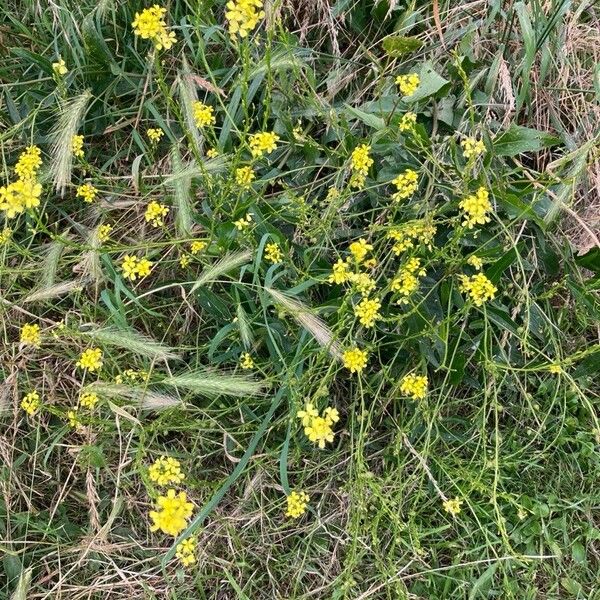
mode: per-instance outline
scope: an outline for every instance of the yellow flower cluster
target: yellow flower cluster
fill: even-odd
[[[376,298],[375,299],[363,298],[354,308],[354,313],[356,317],[358,317],[360,323],[367,328],[373,327],[376,320],[381,318],[380,312],[381,304],[380,300]]]
[[[175,489],[169,489],[165,495],[157,497],[156,510],[150,511],[149,516],[152,521],[150,529],[153,532],[159,530],[169,535],[176,536],[187,527],[189,518],[192,514],[193,508],[193,504],[187,500],[186,492],[181,491],[178,494]]]
[[[421,376],[413,374],[409,374],[404,376],[400,383],[400,389],[401,393],[415,400],[420,400],[426,398],[428,382],[427,376]]]
[[[357,189],[364,187],[367,174],[374,161],[370,156],[371,145],[361,144],[354,149],[350,158],[352,173],[349,186]]]
[[[152,144],[155,145],[159,143],[164,134],[163,130],[159,128],[148,128],[146,132],[147,135]]]
[[[413,130],[416,124],[417,116],[414,112],[406,112],[401,118],[399,124],[399,128],[400,132],[405,132]]]
[[[122,374],[118,374],[115,378],[115,382],[119,384],[123,383],[124,380],[127,380],[131,382],[148,382],[150,375],[147,371],[143,370],[136,370],[128,368]]]
[[[240,358],[240,365],[242,369],[248,370],[253,369],[255,365],[254,361],[252,357],[248,352],[243,352]]]
[[[493,299],[498,291],[491,281],[482,273],[478,273],[471,276],[461,275],[460,289],[463,293],[467,293],[471,301],[477,306],[482,306],[485,302]]]
[[[321,417],[312,403],[307,403],[304,410],[299,411],[297,416],[301,421],[304,428],[304,432],[310,441],[318,444],[319,448],[324,449],[326,442],[333,443],[334,435],[332,427],[335,423],[339,421],[339,414],[337,409],[329,407],[325,408]]]
[[[369,251],[373,250],[373,246],[367,242],[367,240],[363,238],[359,238],[359,240],[352,242],[348,248],[357,263],[362,263],[365,259]]]
[[[409,198],[418,189],[418,176],[417,172],[411,169],[407,169],[396,177],[392,182],[396,187],[397,191],[392,196],[393,201],[397,202],[403,199]]]
[[[184,540],[177,545],[176,552],[176,556],[181,562],[184,567],[190,566],[196,562],[196,558],[195,554],[197,542],[195,537],[191,537]]]
[[[54,72],[57,76],[61,77],[67,74],[68,72],[65,61],[60,57],[59,56],[59,60],[56,62],[52,63],[52,68]]]
[[[92,392],[88,392],[81,395],[79,401],[80,406],[92,410],[98,402],[99,399],[97,394]]]
[[[459,207],[464,211],[464,219],[462,224],[471,230],[477,224],[483,225],[491,221],[488,213],[492,211],[492,205],[489,199],[489,192],[483,187],[479,187],[476,193],[468,196],[459,203]]]
[[[211,159],[216,157],[220,155],[219,154],[218,150],[214,149],[215,148],[211,148],[207,150],[206,154],[208,158],[212,158]]]
[[[74,429],[78,428],[81,424],[81,422],[79,418],[79,416],[76,410],[68,410],[67,413],[67,417],[70,427],[74,428]]]
[[[414,94],[418,88],[420,84],[420,78],[418,74],[414,73],[409,73],[411,74],[400,75],[396,77],[395,83],[398,85],[400,93],[404,96],[410,96]]]
[[[340,259],[333,265],[331,274],[328,279],[330,283],[340,284],[350,282],[354,285],[361,295],[366,296],[372,292],[376,286],[375,280],[367,273],[355,270],[362,265],[367,268],[375,266],[376,262],[374,258],[366,259],[367,255],[374,247],[363,238],[360,239],[350,244],[349,248],[351,255],[344,260]]]
[[[71,148],[73,156],[77,158],[84,158],[83,144],[84,144],[84,135],[74,135],[71,140]]]
[[[160,227],[164,226],[164,217],[168,214],[169,210],[167,206],[156,201],[151,201],[148,205],[144,215],[146,222],[150,222],[153,227]]]
[[[351,273],[348,262],[339,258],[338,261],[334,264],[332,268],[332,272],[328,279],[330,283],[341,284],[346,282],[350,279]]]
[[[420,259],[416,258],[410,258],[407,262],[401,269],[398,274],[391,283],[391,290],[398,293],[402,296],[398,301],[399,304],[407,304],[409,296],[415,292],[419,286],[419,277],[424,277],[426,273],[425,269],[421,267]]]
[[[99,191],[90,183],[86,183],[81,185],[77,188],[76,196],[83,198],[84,202],[89,203],[93,202],[97,195]]]
[[[252,215],[250,214],[246,214],[245,216],[235,221],[234,220],[234,225],[238,231],[243,231],[249,228],[253,221]]]
[[[152,262],[145,258],[139,259],[135,256],[131,255],[124,255],[121,266],[124,278],[134,282],[138,278],[142,278],[150,274],[152,265]]]
[[[164,456],[160,456],[149,468],[148,473],[150,480],[156,483],[160,486],[164,486],[168,485],[181,483],[185,478],[185,474],[182,472],[180,462],[175,458]]]
[[[280,263],[283,259],[284,255],[281,249],[277,243],[270,243],[265,245],[265,250],[264,255],[266,260],[274,264]]]
[[[39,347],[41,343],[41,339],[40,326],[37,324],[24,324],[21,329],[20,336],[20,342],[24,344],[33,345],[31,346]]]
[[[238,35],[242,38],[246,37],[257,25],[259,21],[265,17],[262,0],[230,0],[226,6],[225,18],[228,22],[228,28],[231,39]]]
[[[2,245],[6,244],[10,241],[13,232],[11,228],[6,227],[5,226],[0,233],[0,245]]]
[[[457,516],[461,511],[461,505],[463,504],[463,500],[457,497],[453,499],[447,499],[443,502],[443,506],[444,510],[453,516]]]
[[[98,229],[98,240],[102,243],[108,241],[110,237],[110,234],[112,230],[112,226],[109,224],[102,224]]]
[[[306,492],[302,491],[298,492],[293,490],[287,497],[287,505],[286,516],[293,518],[298,518],[305,513],[310,498]]]
[[[250,166],[245,166],[236,169],[235,178],[236,184],[242,187],[242,189],[249,189],[252,182],[255,180],[256,176],[253,170]]]
[[[201,128],[213,125],[216,123],[216,119],[214,115],[214,108],[199,101],[195,101],[192,106],[194,120],[197,127]]]
[[[481,270],[483,266],[483,260],[479,257],[475,255],[471,255],[467,260],[467,264],[473,267],[477,270]]]
[[[5,217],[10,219],[21,213],[25,210],[39,206],[42,189],[41,184],[37,182],[37,172],[42,164],[40,149],[36,146],[30,146],[20,155],[15,167],[15,172],[18,179],[6,186],[0,186],[0,210],[5,212]]]
[[[249,140],[249,144],[252,155],[255,158],[259,158],[266,154],[268,154],[275,150],[280,137],[275,132],[260,132],[250,136]]]
[[[360,373],[366,367],[368,355],[367,352],[355,347],[343,352],[342,358],[345,369],[346,367],[352,373]]]
[[[482,140],[478,140],[475,138],[469,137],[461,141],[461,145],[463,150],[463,154],[466,159],[470,160],[478,157],[485,152],[485,146]]]
[[[190,250],[192,255],[196,255],[206,248],[207,247],[207,243],[205,241],[201,240],[196,240],[192,242],[190,246]]]
[[[32,416],[40,408],[41,402],[39,394],[35,390],[25,395],[21,401],[20,406],[28,415]]]
[[[91,348],[85,350],[81,355],[79,360],[77,361],[76,366],[80,367],[80,368],[89,370],[91,372],[98,371],[102,368],[103,364],[102,360],[103,356],[102,350],[99,348]]]
[[[418,220],[407,224],[401,227],[392,229],[388,232],[387,237],[393,240],[394,244],[392,250],[394,254],[398,255],[407,250],[415,247],[417,243],[422,244],[430,249],[432,242],[437,230],[433,224],[423,220]]]
[[[145,9],[140,13],[136,13],[132,25],[135,35],[139,36],[143,39],[150,39],[157,50],[166,49],[170,49],[176,41],[176,37],[174,33],[168,30],[164,18],[166,13],[166,9],[156,4],[151,7]]]
[[[352,283],[359,293],[363,296],[368,296],[376,287],[376,281],[367,273],[361,272],[356,273],[351,273],[348,280]]]

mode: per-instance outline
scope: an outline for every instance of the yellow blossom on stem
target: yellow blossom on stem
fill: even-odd
[[[418,188],[418,176],[417,172],[411,169],[408,169],[397,176],[392,182],[396,187],[396,191],[392,196],[393,201],[397,202],[403,199],[410,198]]]
[[[483,266],[483,260],[479,257],[475,255],[471,255],[467,260],[467,264],[474,267],[477,270],[481,270]]]
[[[250,136],[249,140],[249,144],[252,155],[255,158],[259,158],[266,154],[268,154],[275,150],[280,137],[275,132],[260,132]]]
[[[255,365],[254,361],[252,357],[248,352],[244,352],[240,357],[240,365],[242,369],[248,370],[253,369]]]
[[[187,527],[189,518],[191,517],[193,510],[193,504],[187,500],[187,496],[184,491],[177,493],[175,489],[169,489],[165,495],[157,497],[156,510],[150,511],[149,516],[152,522],[150,529],[152,532],[159,530],[171,536],[176,536]]]
[[[36,177],[38,171],[42,164],[41,155],[41,151],[38,146],[33,145],[28,147],[25,151],[21,153],[15,166],[15,172],[19,179],[26,180],[32,179]]]
[[[485,151],[485,146],[482,140],[478,140],[472,137],[465,138],[461,142],[464,157],[468,160],[476,158],[483,154]]]
[[[420,76],[416,73],[411,73],[409,74],[401,75],[397,76],[395,81],[399,88],[400,93],[404,96],[411,96],[415,93],[418,88],[420,84]]]
[[[265,259],[273,264],[276,264],[282,261],[284,256],[282,251],[277,243],[270,243],[266,244],[264,253]]]
[[[339,421],[339,415],[337,409],[330,407],[326,408],[320,416],[312,404],[308,403],[305,409],[298,412],[297,416],[301,421],[304,428],[304,432],[310,441],[318,444],[319,448],[324,449],[326,442],[333,442],[334,434],[332,427],[335,423]]]
[[[352,273],[349,278],[349,279],[362,296],[368,296],[376,287],[376,283],[374,279],[367,273],[360,272],[362,273]]]
[[[471,276],[461,275],[460,290],[468,295],[469,299],[477,306],[481,306],[486,302],[494,298],[498,290],[484,273],[478,273]]]
[[[249,189],[256,176],[254,172],[250,166],[245,166],[236,169],[235,174],[235,180],[237,185],[244,189]]]
[[[233,39],[236,35],[242,38],[247,37],[250,32],[258,25],[259,21],[265,17],[262,0],[230,0],[226,5],[225,19],[228,21],[229,36]]]
[[[373,250],[373,246],[367,242],[367,240],[361,237],[360,239],[350,244],[349,250],[357,263],[362,263],[366,257],[369,251]]]
[[[67,74],[68,73],[68,69],[64,60],[63,60],[60,56],[58,61],[52,63],[52,68],[54,72],[57,76],[61,77]]]
[[[146,222],[150,222],[153,227],[160,227],[164,226],[164,217],[168,214],[169,210],[167,206],[156,201],[151,201],[147,207],[144,215]]]
[[[163,130],[160,128],[148,128],[146,132],[147,135],[152,144],[155,145],[159,143],[164,134]]]
[[[214,149],[215,148],[211,148],[207,150],[206,154],[208,158],[215,158],[220,155],[219,154],[218,150]]]
[[[13,232],[11,228],[5,227],[0,233],[0,245],[2,245],[6,244],[10,241]]]
[[[81,355],[79,360],[77,361],[76,366],[91,371],[91,372],[98,371],[102,368],[103,364],[102,360],[103,356],[102,350],[98,348],[91,348],[85,350]]]
[[[109,224],[102,224],[98,229],[98,240],[102,243],[103,243],[109,240],[111,231],[112,231],[112,226]]]
[[[489,199],[489,193],[484,187],[480,187],[475,194],[470,195],[463,199],[459,204],[464,213],[462,225],[466,227],[471,230],[475,225],[484,225],[492,220],[487,214],[492,211],[492,205]]]
[[[184,254],[180,257],[179,262],[179,264],[181,268],[186,268],[190,263],[190,256],[186,254]]]
[[[164,18],[166,14],[166,9],[156,4],[151,7],[147,8],[136,14],[132,25],[135,35],[139,36],[143,39],[150,39],[157,50],[166,49],[170,49],[176,41],[176,37],[174,32],[168,30]]]
[[[79,417],[79,416],[76,410],[68,410],[67,413],[67,418],[69,422],[69,425],[73,428],[78,428],[81,424]]]
[[[368,328],[373,327],[376,320],[382,317],[379,312],[381,307],[381,303],[379,299],[374,299],[364,298],[354,307],[354,312],[362,325]]]
[[[0,210],[4,211],[6,218],[12,218],[21,213],[26,209],[38,207],[40,203],[40,197],[42,190],[42,186],[34,179],[19,179],[7,186],[0,186]]]
[[[298,492],[293,490],[287,497],[287,505],[286,516],[296,519],[303,515],[306,511],[307,505],[308,507],[309,498],[308,494],[302,491]]]
[[[352,172],[366,176],[374,161],[370,156],[371,145],[361,144],[354,149],[350,158]]]
[[[207,243],[205,241],[201,240],[196,240],[192,242],[190,246],[190,250],[192,255],[196,255],[206,248],[207,247]]]
[[[416,124],[417,116],[414,112],[406,112],[401,118],[399,124],[399,128],[400,132],[405,132],[413,130]]]
[[[400,383],[400,392],[405,395],[410,397],[415,400],[420,400],[425,398],[427,393],[428,381],[427,376],[422,376],[413,374],[409,374],[404,376]]]
[[[244,230],[248,229],[253,221],[252,215],[246,213],[245,217],[243,217],[234,222],[234,226],[240,231],[244,231]]]
[[[132,255],[125,255],[122,260],[121,267],[124,278],[134,282],[139,277],[144,277],[150,274],[152,265],[152,262],[145,258],[139,259]]]
[[[180,462],[173,457],[161,456],[148,468],[148,475],[151,481],[155,482],[157,485],[162,486],[181,483],[185,479],[185,475],[182,471]]]
[[[184,567],[190,566],[196,562],[196,558],[195,554],[197,543],[196,537],[191,537],[184,540],[177,545],[176,550],[176,556],[180,561]]]
[[[33,345],[31,346],[39,347],[41,343],[41,339],[40,326],[37,324],[28,324],[23,325],[21,329],[20,336],[20,342],[24,344]]]
[[[76,196],[83,198],[84,202],[89,203],[93,202],[97,195],[99,191],[90,183],[86,183],[81,185],[77,188]]]
[[[457,497],[453,499],[448,499],[444,500],[443,505],[444,510],[453,516],[457,516],[461,511],[461,507],[463,500]]]
[[[331,283],[339,284],[347,282],[350,278],[351,274],[349,268],[348,262],[341,259],[337,259],[339,260],[334,264],[332,268],[332,272],[328,280]]]
[[[41,405],[40,395],[36,391],[32,391],[25,395],[20,404],[20,406],[30,417],[38,411]]]
[[[361,373],[367,364],[367,360],[368,356],[367,352],[355,347],[343,352],[342,358],[345,369],[346,367],[352,373]]]
[[[198,128],[202,128],[216,124],[216,119],[214,115],[214,108],[199,101],[195,101],[192,106],[193,114],[195,123]]]
[[[93,409],[97,403],[98,403],[99,399],[97,394],[92,392],[88,392],[81,395],[79,401],[80,406],[89,409]]]
[[[73,156],[77,158],[84,158],[83,144],[84,144],[84,135],[74,135],[71,140],[71,148]]]

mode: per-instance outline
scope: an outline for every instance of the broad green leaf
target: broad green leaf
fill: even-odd
[[[529,152],[537,152],[544,148],[556,145],[561,142],[559,138],[550,134],[539,131],[535,129],[520,126],[512,124],[507,130],[496,137],[493,143],[494,151],[497,156],[515,156],[522,153]]]
[[[420,49],[425,44],[421,40],[415,37],[399,36],[391,36],[384,39],[382,45],[384,50],[389,56],[398,57],[414,52]]]
[[[406,98],[406,101],[410,102],[414,102],[428,98],[435,95],[438,96],[442,96],[450,87],[450,82],[446,79],[437,73],[430,62],[425,62],[423,65],[419,74],[420,78],[420,83],[418,88],[414,94]]]
[[[346,105],[346,112],[349,113],[348,117],[353,116],[357,118],[367,125],[377,130],[382,130],[385,126],[385,122],[382,118],[372,114],[370,114],[359,109]]]

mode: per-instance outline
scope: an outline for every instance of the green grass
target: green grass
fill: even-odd
[[[8,2],[0,5],[0,46],[9,49],[0,67],[0,140],[3,186],[14,180],[14,163],[29,143],[42,148],[41,205],[0,224],[13,232],[0,247],[0,410],[0,598],[308,599],[600,599],[598,342],[600,308],[597,249],[580,256],[576,249],[593,245],[594,223],[588,219],[599,134],[592,114],[600,95],[594,75],[594,9],[579,3],[439,3],[442,46],[431,3],[276,3],[246,41],[230,41],[222,1],[169,2],[167,20],[179,39],[175,47],[151,55],[152,42],[134,37],[131,24],[142,2]],[[176,537],[150,531],[149,513],[162,489],[149,479],[148,466],[162,454],[179,459],[186,476],[182,488],[195,506],[181,539],[192,534],[198,539],[197,564],[184,569],[175,557]],[[373,328],[362,327],[353,311],[361,296],[355,287],[329,283],[332,266],[362,236],[373,246],[370,272],[383,305]],[[296,415],[308,403],[339,410],[334,440],[321,449],[309,441]],[[498,289],[495,299],[476,307],[461,290],[460,276],[477,272],[466,261],[472,254],[484,259],[483,271]],[[494,207],[488,224],[464,229],[458,202],[481,186],[488,188]],[[431,245],[419,243],[396,256],[388,232],[422,218],[438,227]],[[427,273],[404,305],[389,284],[410,258],[419,258]],[[350,188],[350,154],[361,143],[370,144],[373,161],[363,190]],[[419,187],[411,198],[394,203],[392,179],[410,167],[419,173]],[[253,162],[247,137],[263,130],[280,135],[276,151]],[[132,283],[120,268],[125,254],[152,260],[152,274]],[[428,395],[417,401],[401,393],[400,382],[409,372],[428,376]],[[307,513],[295,521],[285,516],[286,494],[301,489],[311,496]],[[358,375],[345,370],[339,355],[354,345],[369,352],[368,366]],[[197,98],[215,108],[215,128],[196,129],[191,104]],[[103,369],[93,374],[75,367],[83,349],[102,348]],[[422,84],[411,99],[400,99],[394,77],[419,72]],[[485,141],[485,156],[467,164],[459,144],[468,135]],[[152,228],[143,216],[152,199],[170,207],[164,227]],[[43,339],[39,349],[18,343],[24,323],[39,323]],[[101,397],[94,411],[78,408],[78,428],[68,418],[83,390]],[[23,396],[35,388],[42,398],[42,409],[29,418],[19,406]],[[252,164],[257,178],[246,191],[235,182],[236,168]],[[84,180],[99,188],[98,199],[88,205],[75,195]],[[85,159],[73,159],[69,144],[74,133],[85,135]],[[415,131],[400,133],[399,120],[409,109],[418,115]],[[265,247],[277,242],[285,258],[275,265],[265,259]],[[145,131],[154,126],[165,131],[159,145],[151,145]],[[445,499],[462,499],[460,515],[444,511]],[[63,79],[52,72],[59,54],[70,70]],[[255,360],[251,371],[239,366],[244,351]],[[242,232],[233,224],[249,214],[253,222]],[[109,240],[99,240],[99,226],[111,224]],[[194,239],[208,243],[197,255],[189,251]],[[564,235],[574,222],[579,235]]]

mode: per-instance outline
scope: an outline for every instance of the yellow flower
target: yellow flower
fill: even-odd
[[[84,135],[74,135],[71,140],[71,148],[73,156],[77,158],[84,158],[83,144],[84,144]]]
[[[250,166],[236,168],[235,177],[236,184],[242,187],[242,189],[248,189],[256,177],[255,173]]]
[[[200,240],[196,240],[191,243],[190,250],[192,254],[192,255],[196,255],[206,248],[208,244],[204,241]]]
[[[141,13],[136,13],[132,25],[135,35],[145,39],[150,39],[157,50],[166,49],[170,49],[176,41],[175,34],[167,29],[164,17],[167,11],[156,3],[152,7],[144,9]]]
[[[551,373],[556,374],[560,374],[564,372],[562,368],[559,364],[553,364],[548,367],[548,371]]]
[[[364,326],[368,328],[373,327],[376,320],[381,318],[379,311],[381,307],[381,302],[377,299],[372,299],[364,298],[355,306],[354,311],[355,315],[359,318],[359,322]]]
[[[253,369],[255,365],[255,364],[252,357],[248,352],[243,352],[240,358],[240,364],[241,368],[246,370]]]
[[[461,141],[461,145],[463,149],[463,154],[466,159],[470,160],[478,157],[485,152],[485,146],[482,140],[478,140],[472,137],[469,137]]]
[[[311,403],[307,403],[306,409],[297,413],[297,417],[301,420],[305,434],[311,442],[318,444],[319,448],[323,449],[326,442],[333,442],[334,436],[332,425],[339,421],[339,415],[337,409],[329,407],[324,410],[321,417]]]
[[[467,264],[474,267],[477,270],[481,270],[483,266],[483,260],[475,255],[471,255],[467,260]]]
[[[153,145],[155,145],[159,143],[164,134],[163,130],[160,128],[148,128],[146,132],[147,135]]]
[[[245,217],[243,217],[234,222],[234,226],[240,231],[244,231],[245,230],[249,227],[253,220],[251,215],[246,213]]]
[[[42,164],[41,155],[41,151],[38,146],[29,146],[25,151],[21,153],[15,166],[15,171],[19,179],[26,180],[32,179],[36,177],[38,171]]]
[[[112,226],[109,224],[102,224],[98,229],[98,240],[102,243],[103,243],[109,240],[111,231],[112,231]]]
[[[273,264],[277,264],[283,260],[283,253],[277,243],[270,243],[265,245],[265,254],[264,252],[265,259]]]
[[[81,395],[79,401],[80,406],[89,409],[93,409],[99,400],[98,395],[92,392],[88,392]]]
[[[169,535],[176,536],[187,527],[189,518],[192,514],[193,508],[193,504],[187,501],[186,493],[182,491],[177,494],[176,489],[169,489],[166,495],[158,497],[156,511],[150,511],[149,516],[152,521],[150,529],[152,531],[160,530]]]
[[[150,480],[161,486],[180,483],[185,479],[185,475],[182,471],[180,462],[174,458],[165,456],[161,456],[148,468],[148,473]]]
[[[392,250],[397,256],[406,250],[414,247],[416,242],[418,242],[430,248],[437,229],[435,226],[423,220],[409,223],[400,228],[391,229],[386,236],[395,242]]]
[[[77,411],[73,410],[68,410],[67,414],[67,418],[69,422],[69,425],[73,428],[78,428],[81,424]]]
[[[67,69],[65,61],[61,58],[59,56],[59,60],[56,62],[52,63],[52,68],[55,74],[62,77],[68,73],[68,69]]]
[[[237,35],[242,38],[246,37],[257,25],[259,21],[265,17],[265,12],[262,10],[263,4],[262,0],[230,0],[226,6],[225,18],[228,22],[228,27],[229,33],[232,39]]]
[[[5,227],[0,233],[0,245],[2,245],[6,244],[10,241],[13,232],[11,228]]]
[[[397,191],[392,196],[393,201],[397,202],[403,199],[409,198],[418,189],[418,176],[417,172],[411,169],[408,169],[397,176],[392,182],[396,187]]]
[[[348,263],[342,259],[338,259],[338,261],[333,265],[331,274],[329,277],[329,282],[332,283],[339,284],[347,282],[351,276],[349,269]]]
[[[215,149],[213,148],[211,148],[207,150],[206,154],[208,158],[216,158],[218,155],[219,157],[219,152]]]
[[[406,112],[401,118],[399,124],[399,128],[400,132],[405,132],[410,131],[414,129],[416,123],[417,115],[413,112]]]
[[[350,280],[362,296],[368,296],[376,287],[376,282],[371,276],[366,273],[354,273],[350,275]]]
[[[151,272],[152,262],[145,258],[141,258],[143,259],[139,259],[137,266],[137,271],[138,275],[142,278],[150,274]]]
[[[132,255],[124,255],[121,265],[124,278],[134,282],[138,277],[144,277],[150,274],[152,265],[151,261],[145,258],[139,259]]]
[[[309,500],[308,494],[302,491],[298,492],[293,490],[287,497],[287,505],[286,516],[293,518],[298,518],[305,513]]]
[[[367,242],[367,240],[361,237],[360,239],[350,244],[349,249],[355,260],[359,264],[363,262],[368,252],[372,250],[373,246]]]
[[[366,175],[369,169],[373,164],[373,159],[369,156],[371,146],[366,144],[361,144],[354,149],[351,155],[351,167],[354,172]]]
[[[190,263],[191,258],[187,255],[185,254],[181,256],[179,260],[179,264],[181,268],[186,268]]]
[[[423,277],[426,273],[425,269],[421,268],[420,264],[420,260],[416,258],[411,258],[399,272],[392,282],[391,287],[392,291],[398,292],[402,297],[398,302],[402,304],[408,303],[408,297],[418,289],[419,285],[419,281],[418,277]]]
[[[268,154],[275,150],[280,137],[275,132],[262,132],[251,135],[249,139],[249,143],[252,155],[255,158],[259,158],[266,154]]]
[[[6,186],[0,187],[0,210],[5,211],[6,218],[13,218],[18,214],[22,213],[25,209],[39,207],[42,187],[35,179],[20,179]]]
[[[351,373],[361,373],[367,364],[367,360],[368,356],[367,352],[355,347],[343,352],[342,358],[343,362],[345,368],[349,369]]]
[[[470,276],[461,275],[460,289],[463,293],[467,293],[471,301],[477,306],[482,306],[485,302],[493,299],[498,291],[491,281],[482,273],[478,273],[469,277]]]
[[[102,350],[98,348],[91,348],[85,350],[81,355],[79,360],[77,361],[76,366],[91,371],[91,372],[98,371],[102,368],[103,364],[102,360],[103,356]]]
[[[489,199],[489,193],[484,187],[480,187],[475,194],[469,195],[459,203],[459,207],[464,211],[464,220],[462,224],[471,230],[477,224],[482,225],[492,221],[488,214],[492,209],[492,205]]]
[[[404,376],[400,383],[400,389],[401,393],[412,398],[414,400],[420,400],[426,398],[428,382],[427,376],[421,376],[413,374],[409,374]]]
[[[169,210],[167,206],[156,201],[151,201],[148,205],[144,215],[146,222],[150,222],[153,227],[162,227],[164,224],[164,217],[168,214]]]
[[[177,545],[176,552],[176,556],[181,562],[184,567],[190,566],[196,562],[195,552],[196,548],[197,542],[195,537],[191,537],[184,540]]]
[[[461,511],[461,507],[463,500],[457,497],[453,499],[447,499],[443,502],[443,506],[444,510],[454,516],[457,516]]]
[[[212,106],[206,105],[199,101],[195,101],[192,106],[193,114],[195,123],[198,128],[202,128],[208,126],[214,125],[216,123],[216,119],[214,115],[214,109]]]
[[[77,189],[76,196],[83,198],[84,202],[89,203],[93,202],[97,195],[98,191],[93,185],[89,183],[81,184]]]
[[[414,73],[402,75],[397,76],[395,81],[399,88],[400,93],[404,96],[412,96],[416,91],[420,84],[420,79],[418,74]]]
[[[20,336],[20,342],[26,344],[32,345],[36,347],[39,347],[41,343],[41,339],[40,326],[37,324],[24,324],[21,329]]]
[[[39,394],[35,390],[25,395],[21,401],[20,406],[27,414],[31,416],[37,412],[40,407],[41,403]]]
[[[312,403],[307,403],[304,410],[298,411],[297,416],[301,421],[303,427],[307,426],[311,423],[313,419],[319,416],[318,410],[314,406]]]

